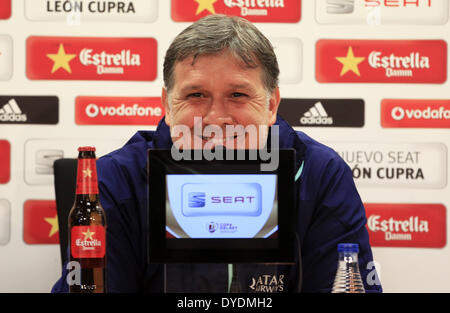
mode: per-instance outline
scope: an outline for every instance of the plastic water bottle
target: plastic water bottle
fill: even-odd
[[[358,244],[350,243],[339,243],[338,246],[338,251],[339,255],[338,266],[336,274],[334,283],[332,289],[332,293],[365,293],[364,287],[359,270],[358,261],[358,255],[359,249]]]

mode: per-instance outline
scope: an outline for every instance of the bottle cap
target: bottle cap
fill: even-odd
[[[337,245],[338,251],[339,252],[359,252],[359,245],[355,243],[341,243]]]
[[[96,149],[96,148],[92,146],[81,146],[83,147],[79,147],[78,150],[79,152],[86,151],[94,151],[95,153]]]

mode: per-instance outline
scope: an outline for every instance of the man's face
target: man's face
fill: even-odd
[[[176,63],[174,70],[174,83],[170,95],[163,87],[162,98],[166,111],[166,122],[171,128],[172,139],[174,143],[183,146],[185,141],[179,140],[181,135],[174,136],[174,126],[183,125],[190,129],[190,148],[200,148],[195,145],[200,143],[203,149],[207,143],[211,146],[222,145],[228,148],[236,148],[245,141],[245,149],[253,149],[264,146],[267,135],[265,129],[275,123],[277,110],[280,100],[278,87],[270,95],[264,87],[262,80],[262,71],[260,67],[250,68],[228,51],[219,54],[198,56],[193,63],[193,57],[189,57],[180,62]],[[248,131],[241,136],[226,131],[228,125],[256,126],[257,136],[261,133],[262,140],[257,143],[249,137]],[[194,132],[194,126],[197,131],[201,125],[202,132]]]

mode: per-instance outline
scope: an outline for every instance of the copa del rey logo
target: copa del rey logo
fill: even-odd
[[[157,70],[156,66],[157,44],[154,38],[115,38],[75,37],[42,37],[32,36],[27,39],[27,77],[31,79],[76,80],[116,80],[149,81],[156,79]]]
[[[404,204],[370,203],[366,203],[365,206],[367,218],[367,228],[369,232],[371,246],[413,247],[443,248],[446,243],[446,208],[440,204]]]
[[[195,21],[207,15],[214,14],[223,14],[243,17],[253,22],[295,23],[299,21],[301,16],[301,0],[172,0],[172,19],[178,22],[190,22]]]
[[[386,83],[444,83],[447,78],[447,43],[442,40],[319,40],[316,45],[316,79],[321,83],[334,82]]]

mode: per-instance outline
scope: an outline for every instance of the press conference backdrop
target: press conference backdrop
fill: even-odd
[[[350,166],[366,209],[372,245],[382,284],[386,292],[450,292],[450,270],[447,228],[450,199],[448,148],[450,144],[450,89],[448,78],[449,0],[196,0],[13,0],[0,0],[0,292],[47,292],[60,275],[59,239],[51,163],[57,158],[77,156],[76,148],[81,145],[96,145],[98,157],[119,147],[139,129],[153,129],[164,114],[160,101],[163,56],[172,39],[191,22],[207,14],[224,13],[243,16],[254,22],[273,41],[280,63],[281,114],[297,129],[334,148]],[[364,278],[376,283],[374,276]]]

